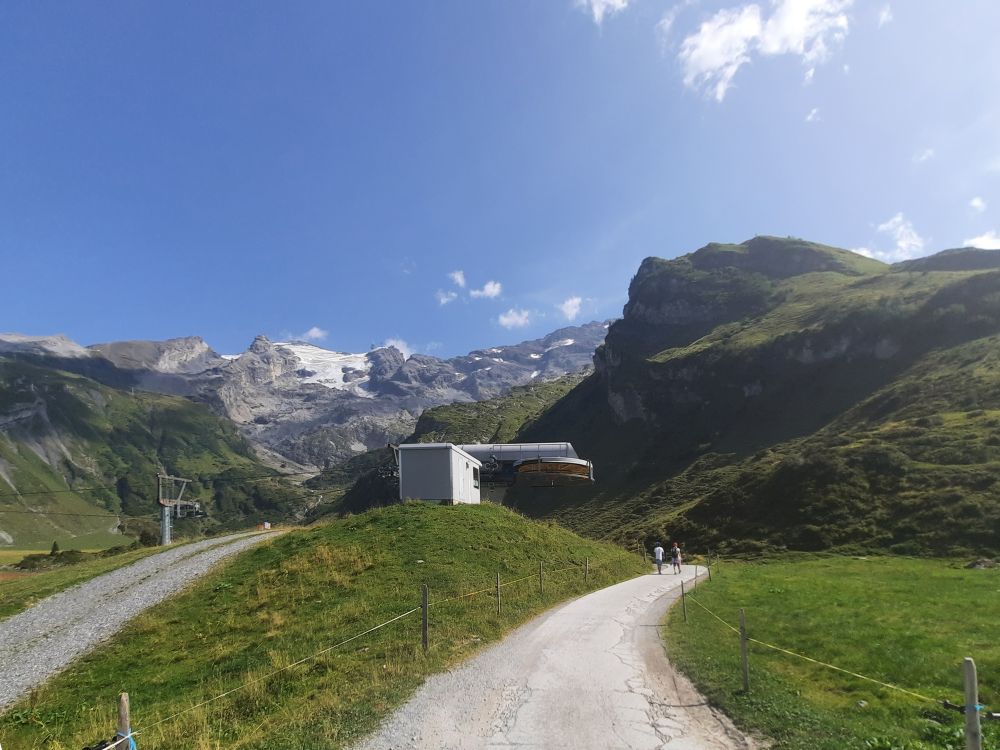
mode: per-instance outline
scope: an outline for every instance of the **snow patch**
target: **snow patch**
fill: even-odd
[[[532,372],[530,376],[530,379],[533,379],[537,377],[540,373],[541,372],[536,370]]]
[[[368,381],[368,376],[371,366],[366,354],[358,354],[335,352],[311,344],[278,342],[273,345],[292,354],[300,363],[300,383],[315,383],[331,389],[350,391],[356,395],[371,398],[375,396],[362,387]],[[357,373],[363,373],[362,377],[357,377]],[[352,376],[349,380],[348,373]]]
[[[569,338],[558,341],[552,345],[546,348],[545,351],[548,352],[561,347],[571,346],[575,343],[575,339]]]
[[[530,358],[535,360],[543,358],[541,354],[533,353],[532,353],[528,355]]]

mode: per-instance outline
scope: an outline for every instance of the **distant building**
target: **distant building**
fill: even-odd
[[[482,464],[479,460],[455,445],[448,443],[426,443],[422,444],[404,444],[397,447],[398,457],[400,500],[415,499],[439,502],[445,504],[480,504],[480,473]]]
[[[481,502],[481,484],[485,483],[488,489],[499,488],[502,497],[503,489],[517,482],[533,487],[578,486],[594,482],[593,464],[589,461],[578,457],[572,445],[566,441],[545,443],[456,445],[449,443],[404,444],[392,447],[396,454],[399,480],[399,498],[427,500],[449,504]],[[488,494],[487,500],[497,500]]]

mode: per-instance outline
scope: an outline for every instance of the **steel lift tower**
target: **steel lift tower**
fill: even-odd
[[[196,516],[204,515],[201,509],[200,503],[183,500],[184,491],[191,480],[167,475],[157,474],[157,487],[158,503],[161,508],[161,545],[169,545],[172,541],[172,517],[182,517],[189,514]]]

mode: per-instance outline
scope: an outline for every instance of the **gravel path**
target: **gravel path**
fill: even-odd
[[[692,580],[695,570],[687,565],[681,575],[647,575],[586,595],[531,621],[494,646],[452,671],[431,677],[409,702],[389,717],[377,733],[359,746],[358,750],[400,750],[404,748],[464,750],[520,748],[552,749],[695,750],[750,750],[754,743],[737,731],[726,717],[712,709],[686,678],[670,667],[656,628],[669,605],[679,594],[680,579]]]
[[[241,534],[217,538],[180,546],[95,578],[49,597],[25,611],[0,622],[0,713],[29,691],[63,669],[75,659],[118,631],[133,617],[177,592],[205,573],[216,563],[269,538],[269,534]]]

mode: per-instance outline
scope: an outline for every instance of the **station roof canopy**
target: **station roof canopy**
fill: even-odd
[[[508,443],[486,444],[464,444],[456,447],[484,462],[492,458],[499,462],[504,463],[547,457],[578,458],[577,453],[570,442],[547,442],[545,443]]]

